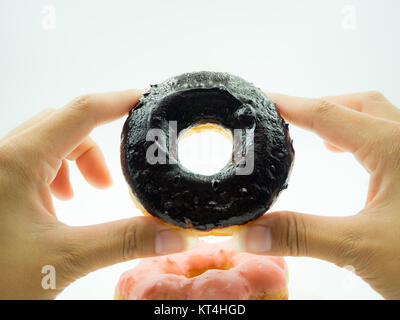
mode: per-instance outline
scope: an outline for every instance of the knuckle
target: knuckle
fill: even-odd
[[[380,92],[375,90],[373,90],[365,92],[364,97],[365,100],[368,101],[380,101],[385,99],[384,95]]]
[[[364,147],[359,150],[356,156],[363,162],[374,163],[368,165],[373,172],[376,168],[379,163],[385,163],[389,165],[396,164],[400,164],[400,160],[399,156],[400,152],[400,123],[393,123],[382,120],[384,124],[374,129],[375,136],[367,141],[364,146]]]
[[[313,99],[309,108],[311,115],[309,118],[310,124],[311,129],[315,127],[317,123],[321,122],[331,114],[333,108],[335,108],[335,105],[328,101],[323,99]]]
[[[36,173],[40,170],[36,162],[35,165],[38,170],[32,170],[31,165],[37,160],[35,159],[40,159],[40,151],[33,148],[25,141],[21,140],[17,140],[10,144],[10,143],[0,146],[0,168],[2,172],[2,176],[4,179],[8,177],[12,179],[12,186],[17,186],[26,185],[26,181],[33,181]],[[29,165],[28,162],[28,158],[29,160]]]
[[[334,106],[332,103],[324,99],[315,99],[313,104],[312,105],[312,112],[318,115],[324,115],[332,110]]]
[[[133,224],[131,224],[126,227],[125,228],[124,232],[122,233],[123,237],[122,244],[123,242],[122,249],[122,257],[123,261],[131,260],[132,259],[136,258],[140,249],[143,244],[140,235],[140,231],[137,225]]]
[[[97,124],[97,119],[96,112],[93,112],[93,109],[96,104],[97,96],[96,94],[84,94],[74,99],[69,105],[69,109],[72,111],[70,115],[74,118],[84,118],[88,120],[90,120],[95,124]]]
[[[282,245],[290,256],[302,256],[307,255],[307,235],[306,226],[301,216],[296,214],[288,213],[282,215],[280,219],[283,219],[284,230],[283,234]]]
[[[74,99],[71,104],[71,108],[80,112],[89,112],[92,106],[95,99],[95,95],[93,94],[84,94]]]
[[[384,135],[384,139],[388,141],[394,142],[394,144],[398,146],[400,141],[400,123],[391,123],[389,122],[385,124],[385,128],[384,128],[387,133],[388,134]]]
[[[93,94],[84,94],[74,99],[73,104],[78,107],[80,106],[84,107],[88,105],[93,99]]]
[[[364,141],[362,146],[355,153],[356,158],[362,163],[367,166],[369,171],[372,172],[376,169],[379,164],[387,164],[400,163],[399,153],[400,155],[400,124],[398,123],[387,121],[383,119],[373,120],[376,122],[371,123],[371,131],[373,134],[368,136]]]
[[[390,161],[393,161],[396,168],[400,168],[400,156],[399,158],[400,150],[400,124],[398,123],[390,123],[386,128],[388,132],[387,139],[384,140],[386,141],[382,141],[382,145],[384,145],[385,149],[382,155],[386,159]]]

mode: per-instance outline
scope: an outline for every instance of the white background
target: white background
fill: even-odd
[[[204,70],[226,71],[240,76],[267,90],[305,96],[317,96],[369,90],[381,90],[395,105],[400,105],[399,77],[400,73],[398,36],[400,28],[399,1],[316,0],[312,1],[150,1],[44,1],[0,0],[0,136],[45,108],[61,106],[76,96],[85,93],[145,87],[184,72]],[[272,209],[277,210],[284,209],[329,216],[342,216],[354,214],[362,208],[366,197],[368,176],[349,154],[332,154],[324,148],[321,140],[315,135],[290,126],[296,152],[295,164],[289,185]],[[111,171],[114,183],[110,189],[99,191],[88,186],[73,167],[71,175],[76,198],[67,202],[55,201],[58,217],[69,225],[81,225],[99,223],[141,214],[130,201],[119,163],[119,142],[123,119],[94,130],[92,136],[102,148]],[[329,263],[307,258],[288,258],[290,273],[290,294],[292,298],[369,299],[381,297],[350,272],[339,268]],[[63,299],[112,298],[115,285],[120,274],[138,262],[132,261],[107,268],[93,273],[71,285],[58,297]],[[205,167],[203,160],[192,156],[193,167]]]

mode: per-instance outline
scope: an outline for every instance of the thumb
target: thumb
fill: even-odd
[[[161,223],[150,217],[136,217],[97,225],[80,227],[68,227],[67,235],[64,239],[64,245],[68,247],[63,249],[73,261],[69,261],[71,265],[80,267],[75,271],[80,275],[117,263],[127,261],[133,259],[175,253],[192,249],[197,243],[197,238],[193,233],[175,228],[171,228],[165,224]]]
[[[340,217],[326,217],[290,212],[277,212],[270,213],[252,223],[247,226],[241,228],[233,235],[232,242],[234,249],[238,251],[245,251],[258,254],[288,256],[304,256],[322,259],[332,262],[340,266],[353,265],[360,255],[359,251],[362,250],[362,244],[361,233],[357,230],[361,230],[360,216]]]

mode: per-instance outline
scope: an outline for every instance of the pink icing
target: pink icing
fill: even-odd
[[[282,257],[261,256],[252,254],[235,252],[231,247],[229,241],[216,244],[201,241],[195,249],[188,252],[153,258],[145,258],[134,268],[122,274],[116,289],[116,293],[126,299],[140,300],[145,299],[159,300],[206,299],[231,299],[235,300],[246,299],[263,294],[273,294],[287,287],[287,276],[286,263]],[[190,278],[186,276],[193,270],[206,270],[205,272]],[[219,270],[228,265],[232,268],[226,270]]]

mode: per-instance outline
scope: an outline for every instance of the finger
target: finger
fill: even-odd
[[[387,99],[380,93],[376,91],[370,91],[368,92],[364,92],[338,95],[334,96],[327,96],[323,98],[329,101],[339,104],[348,108],[361,112],[369,114],[373,116],[393,121],[400,122],[400,110],[390,103],[391,102]]]
[[[54,112],[56,110],[49,108],[51,109],[46,109],[41,112],[18,126],[7,133],[3,138],[6,139],[22,133],[27,129],[35,125],[40,122]]]
[[[358,216],[346,217],[325,217],[302,214],[291,212],[275,212],[266,215],[248,226],[241,228],[233,235],[232,242],[233,247],[238,251],[243,251],[260,254],[269,255],[296,256],[304,256],[322,259],[341,265],[353,264],[363,247],[358,230],[362,230],[363,223],[360,223]]]
[[[112,180],[103,155],[100,149],[96,143],[88,136],[82,143],[67,156],[67,159],[76,161],[76,163],[81,173],[88,183],[98,188],[106,188],[112,184]]]
[[[366,144],[375,140],[377,136],[377,132],[381,131],[386,123],[385,121],[366,114],[360,113],[322,99],[314,99],[295,97],[279,94],[269,94],[274,101],[282,116],[290,122],[306,129],[313,131],[327,141],[343,150],[355,153]]]
[[[370,91],[366,92],[363,92],[330,96],[326,96],[322,98],[326,100],[354,110],[360,112],[366,113],[373,116],[393,121],[400,122],[400,110],[391,104],[389,100],[385,98],[382,94],[376,91]],[[330,151],[337,152],[344,152],[341,149],[325,141],[325,145]]]
[[[73,197],[73,191],[70,182],[69,175],[69,171],[68,164],[66,160],[63,160],[60,168],[55,178],[51,184],[50,185],[51,192],[58,198],[62,200],[67,200]]]
[[[150,217],[137,217],[93,226],[79,227],[67,227],[69,231],[65,232],[67,241],[64,245],[66,248],[77,261],[73,261],[84,270],[79,270],[85,273],[117,263],[126,261],[137,258],[169,254],[188,250],[194,247],[197,243],[197,238],[191,233],[176,229],[172,229]]]
[[[63,108],[56,110],[42,126],[33,132],[30,138],[31,142],[41,146],[41,150],[45,153],[51,156],[59,159],[63,159],[75,149],[89,134],[93,128],[101,124],[117,119],[125,114],[136,105],[142,93],[140,90],[128,90],[116,92],[93,94],[80,97],[76,99]],[[46,140],[46,144],[42,143]]]

